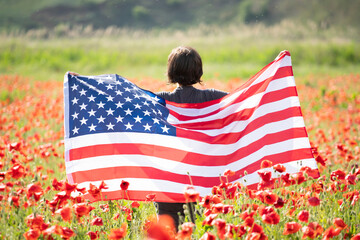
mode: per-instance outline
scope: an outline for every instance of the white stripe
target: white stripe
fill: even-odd
[[[101,191],[104,193],[113,191],[117,191],[121,190],[120,185],[122,180],[130,182],[128,190],[139,191],[156,191],[168,193],[178,193],[183,194],[186,187],[191,184],[185,184],[164,180],[151,179],[151,182],[149,179],[137,178],[124,178],[120,179],[116,179],[103,181],[107,184],[108,188]],[[196,191],[200,193],[203,196],[211,192],[211,188],[207,188],[198,186],[194,186]],[[102,181],[96,181],[92,182],[83,182],[77,185],[80,189],[84,187],[89,189],[89,183],[99,186]],[[121,192],[118,194],[122,194]]]
[[[198,166],[150,156],[138,155],[112,155],[86,158],[79,160],[75,160],[66,162],[66,170],[67,174],[82,171],[94,170],[104,168],[110,168],[124,166],[152,167],[160,170],[167,171],[178,174],[187,175],[188,172],[192,176],[216,177],[223,173],[226,169],[230,169],[234,171],[240,170],[256,162],[266,156],[280,153],[291,150],[309,148],[310,146],[308,138],[297,138],[275,143],[270,145],[266,145],[257,151],[252,153],[247,156],[232,163],[216,166]]]
[[[257,107],[265,94],[275,91],[284,89],[290,87],[295,87],[295,82],[288,81],[284,78],[271,82],[266,90],[266,91],[253,95],[247,98],[243,101],[230,105],[217,113],[211,115],[206,117],[189,120],[184,120],[186,121],[179,120],[174,116],[170,114],[167,119],[168,122],[173,125],[185,123],[190,123],[204,121],[208,121],[216,119],[223,118],[235,112],[241,111],[245,109],[249,109]],[[190,116],[198,116],[202,115],[201,113],[201,109],[190,109],[194,110]],[[295,98],[299,98],[296,95]],[[292,106],[291,104],[287,106]],[[226,104],[221,104],[224,105]],[[223,106],[218,106],[221,107]],[[197,115],[196,113],[197,110]]]
[[[268,78],[274,75],[278,69],[277,69],[279,62],[277,62],[269,68],[251,84],[251,85],[244,89],[235,92],[225,97],[225,99],[220,103],[214,104],[210,106],[204,108],[198,109],[187,108],[177,107],[173,105],[169,104],[166,105],[167,108],[174,111],[179,113],[180,114],[188,116],[197,116],[207,114],[212,112],[220,108],[221,106],[226,105],[238,98],[242,93],[246,91],[252,86],[256,84],[264,81]],[[288,76],[290,77],[285,77],[283,81],[289,81],[290,83],[294,82],[294,77],[292,76]],[[290,65],[287,65],[288,61],[283,62],[284,66],[291,66],[291,59],[290,61]],[[278,81],[274,79],[270,82],[276,81]],[[276,65],[276,68],[273,67]]]

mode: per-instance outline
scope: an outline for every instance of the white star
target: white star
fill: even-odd
[[[129,124],[131,123],[129,122],[125,125],[126,129],[131,129],[132,130],[133,125]]]
[[[161,117],[162,113],[160,110],[159,111],[158,109],[158,113]]]
[[[87,91],[83,89],[79,92],[81,96],[83,95],[87,95],[86,94]]]
[[[137,122],[141,123],[142,117],[141,119],[138,115],[135,119],[134,117],[135,121],[135,124]]]
[[[133,111],[128,108],[129,109],[125,110],[126,115],[131,115],[132,112]]]
[[[104,105],[106,104],[102,103],[102,101],[99,101],[101,102],[96,105],[98,105],[98,108],[104,108]]]
[[[151,119],[154,121],[154,124],[159,124],[159,119],[155,118]]]
[[[90,131],[95,131],[96,125],[91,124],[91,126],[89,126],[89,131],[92,132]]]
[[[116,126],[111,124],[113,123],[108,123],[110,124],[106,125],[109,131],[110,129],[114,130],[114,126]]]
[[[73,134],[78,134],[78,132],[79,128],[75,127],[72,131],[73,131]]]
[[[98,123],[103,122],[104,124],[105,117],[104,119],[101,115],[98,119],[97,117]]]
[[[120,91],[120,90],[116,90],[118,91],[115,91],[116,95],[120,95],[121,96],[123,92]]]
[[[91,111],[87,112],[89,113],[89,116],[95,116],[96,110],[95,112],[92,108]]]
[[[154,110],[156,109],[152,109],[152,111],[155,115],[156,114],[158,113]]]
[[[113,101],[114,97],[113,97],[109,95],[107,98],[106,96],[107,100],[108,101]]]
[[[115,83],[118,85],[121,85],[122,83],[118,80],[117,79]]]
[[[107,90],[111,89],[112,90],[113,89],[113,85],[109,84],[106,86]]]
[[[100,90],[98,92],[99,95],[105,95],[105,92]]]
[[[130,92],[130,88],[126,87],[125,89],[124,87],[124,90]]]
[[[148,116],[146,115],[150,116],[150,112],[146,110],[147,111],[143,111],[144,115],[144,116]]]
[[[154,100],[158,102],[160,99],[158,96],[153,97]]]
[[[138,104],[133,105],[135,106],[135,109],[141,109],[141,106]]]
[[[149,125],[148,123],[145,125],[142,126],[146,129],[144,129],[145,131],[148,130],[150,131],[151,129],[151,125]]]
[[[135,93],[134,98],[139,99],[140,99],[140,97],[137,93],[136,95]]]
[[[110,107],[107,111],[106,109],[107,114],[109,115],[113,115],[114,109],[113,111]]]
[[[79,99],[78,100],[75,96],[73,100],[71,100],[73,104],[77,104]]]
[[[78,118],[78,114],[80,114],[75,112],[72,116],[73,118],[73,120]]]
[[[120,101],[116,104],[114,104],[118,107],[116,108],[122,108],[122,107],[124,103],[121,103]]]
[[[80,105],[81,110],[86,110],[87,105],[83,103],[84,104]]]
[[[98,84],[103,84],[104,81],[101,79],[99,79],[97,80]]]
[[[77,90],[78,85],[75,84],[71,86],[72,91]]]
[[[84,117],[80,120],[81,124],[81,125],[85,124],[85,126],[88,119],[85,119]]]
[[[90,97],[88,97],[90,103],[91,101],[95,102],[95,98],[92,94]]]
[[[159,103],[155,100],[151,100],[151,102],[154,106]]]
[[[122,122],[123,119],[124,118],[119,115],[117,118],[114,118],[118,121],[116,122]]]
[[[163,132],[170,133],[167,131],[171,128],[167,128],[166,124],[164,127],[161,127],[163,131]]]
[[[127,102],[131,102],[133,100],[129,97],[126,97],[125,100]]]
[[[143,105],[149,106],[149,103],[146,101],[142,103],[145,104]]]

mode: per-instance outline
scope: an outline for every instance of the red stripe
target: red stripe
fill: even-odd
[[[179,174],[161,170],[151,167],[145,167],[127,166],[125,167],[120,167],[102,168],[71,173],[75,183],[78,183],[90,181],[97,181],[128,178],[141,178],[150,179],[165,180],[182,184],[190,185],[192,180],[194,185],[208,188],[220,184],[220,177],[209,177],[191,176],[191,181],[189,175]],[[242,169],[236,171],[234,176],[228,178],[229,181],[237,181],[240,177],[245,175],[245,171],[250,174],[260,169],[261,161],[265,159],[273,161],[274,164],[279,163],[284,163],[288,162],[287,159],[294,161],[311,158],[311,151],[307,149],[300,149],[298,150],[293,150],[277,154],[266,156],[260,159],[254,163]]]
[[[229,102],[225,107],[234,103],[240,102],[253,95],[264,91],[270,82],[276,79],[292,76],[292,69],[290,65],[289,67],[285,67],[279,68],[275,75],[266,79],[262,82],[255,84],[248,89],[232,102]],[[177,103],[169,101],[165,101],[167,105],[171,105],[176,107],[185,108],[189,108],[200,109],[205,108],[218,103],[229,97],[230,95],[235,93],[241,90],[242,89],[237,89],[228,95],[222,98],[206,102],[200,103]],[[177,113],[171,110],[170,109],[170,113],[175,116],[176,116]],[[179,117],[183,116],[179,114]]]
[[[204,133],[197,131],[193,130],[189,130],[181,128],[177,128],[177,132],[176,133],[178,137],[181,137],[199,141],[208,143],[225,144],[231,144],[236,142],[246,135],[259,128],[267,124],[272,123],[284,120],[293,117],[302,117],[300,107],[294,107],[276,112],[273,112],[253,120],[250,122],[248,124],[244,130],[240,132],[226,133],[215,136],[210,136]]]
[[[163,147],[143,144],[134,144],[131,146],[128,144],[119,144],[99,145],[88,147],[84,147],[70,150],[69,157],[70,161],[91,157],[121,154],[129,154],[153,156],[183,163],[200,166],[222,166],[239,160],[258,150],[264,146],[267,145],[295,138],[307,137],[304,128],[295,128],[271,134],[267,134],[262,138],[238,150],[231,154],[220,156],[203,155],[201,154]]]
[[[296,86],[287,88],[271,92],[264,94],[258,105],[252,108],[244,109],[238,112],[229,115],[223,118],[218,118],[213,120],[207,121],[202,121],[191,123],[173,124],[174,126],[183,128],[188,129],[205,130],[212,129],[217,129],[222,128],[226,126],[234,121],[246,120],[250,118],[253,114],[260,106],[285,99],[285,98],[297,96]]]
[[[87,199],[91,202],[99,201],[112,200],[118,200],[125,199],[125,200],[129,199],[133,201],[144,201],[146,200],[146,196],[150,194],[155,194],[155,201],[158,202],[177,202],[181,203],[181,202],[185,203],[187,201],[186,200],[183,194],[175,193],[171,193],[152,191],[134,191],[130,190],[126,191],[118,190],[119,191],[103,192],[102,191],[102,196],[95,198],[89,194],[87,194],[83,195],[85,199]]]

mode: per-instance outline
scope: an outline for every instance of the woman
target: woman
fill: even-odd
[[[203,90],[193,87],[194,84],[201,83],[201,77],[203,73],[201,57],[197,51],[190,47],[184,47],[180,46],[172,50],[168,58],[167,73],[169,83],[178,84],[178,87],[172,92],[159,92],[157,95],[169,101],[180,103],[199,103],[213,100],[221,98],[228,94],[225,92],[213,89],[207,89]],[[179,226],[179,215],[184,216],[183,209],[183,203],[175,203],[157,202],[158,215],[165,214],[170,215],[174,220],[175,226]]]

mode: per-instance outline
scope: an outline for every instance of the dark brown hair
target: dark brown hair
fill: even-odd
[[[167,70],[167,74],[169,83],[178,83],[183,86],[187,86],[192,85],[197,83],[201,83],[200,79],[203,73],[202,65],[202,61],[200,56],[198,52],[194,49],[190,47],[184,47],[180,46],[172,50],[168,58]]]

